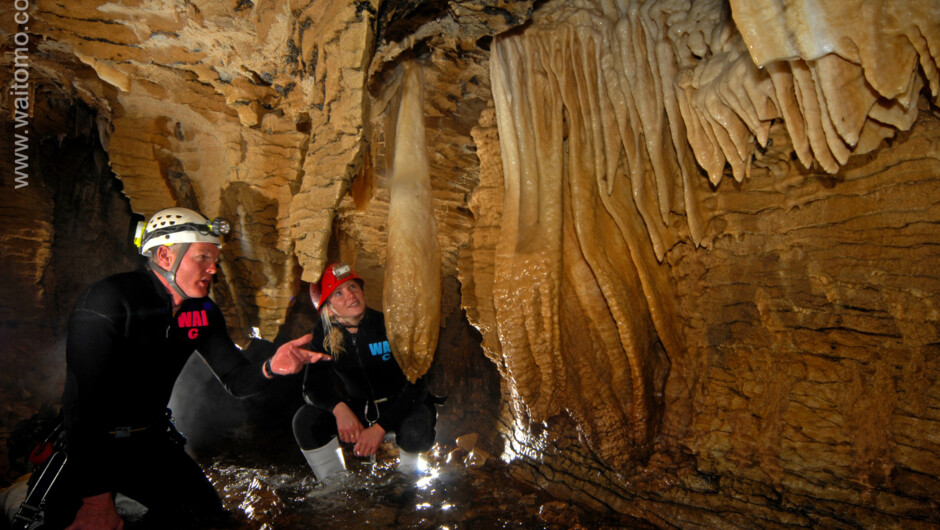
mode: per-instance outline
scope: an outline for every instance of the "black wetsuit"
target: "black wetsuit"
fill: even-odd
[[[248,361],[230,339],[221,311],[210,298],[189,299],[173,314],[172,299],[154,273],[146,266],[136,271],[113,275],[90,285],[79,298],[70,318],[67,342],[67,370],[63,406],[69,456],[62,478],[53,489],[46,514],[52,528],[70,523],[82,498],[108,492],[120,492],[147,506],[152,519],[176,516],[175,524],[197,524],[199,517],[214,518],[222,512],[220,499],[200,468],[167,433],[167,407],[175,381],[192,353],[197,350],[224,386],[232,395],[243,396],[260,392],[267,384],[260,364]]]
[[[368,307],[355,333],[351,333],[340,325],[336,325],[343,333],[345,352],[334,356],[332,361],[307,365],[304,372],[303,397],[308,404],[297,411],[293,422],[294,434],[301,449],[308,450],[324,445],[337,435],[337,426],[332,410],[341,401],[345,401],[366,427],[376,422],[387,432],[395,432],[397,446],[409,452],[423,452],[433,445],[435,436],[436,408],[428,396],[423,378],[414,383],[408,381],[390,350],[385,328],[384,314]],[[313,333],[312,350],[330,353],[323,347],[324,335],[322,324],[316,323]]]

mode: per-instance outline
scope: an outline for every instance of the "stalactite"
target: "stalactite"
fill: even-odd
[[[508,379],[533,418],[541,421],[565,409],[584,430],[589,445],[616,469],[624,468],[631,459],[647,456],[658,431],[663,386],[668,365],[662,343],[677,344],[678,332],[670,316],[668,291],[658,284],[665,278],[647,267],[657,261],[643,226],[636,198],[658,211],[655,181],[632,187],[627,173],[650,178],[649,148],[658,153],[662,143],[639,149],[624,122],[638,113],[616,93],[612,93],[600,66],[610,60],[607,35],[586,23],[500,39],[494,43],[491,67],[506,189],[499,242],[496,247],[493,295],[501,347]],[[625,163],[621,152],[632,147],[635,159]],[[669,138],[669,134],[659,130],[659,138]]]
[[[867,152],[895,130],[910,127],[922,78],[911,73],[916,63],[915,46],[889,43],[902,59],[892,70],[904,80],[867,76],[863,64],[830,53],[773,62],[760,69],[731,20],[732,11],[717,1],[560,4],[524,32],[495,41],[491,68],[506,188],[500,239],[496,246],[493,294],[501,351],[508,377],[534,419],[546,418],[564,408],[577,420],[595,450],[613,462],[617,453],[642,456],[657,428],[669,351],[680,353],[683,347],[668,279],[656,264],[685,230],[697,244],[705,242],[704,227],[712,215],[706,201],[728,171],[740,183],[749,177],[756,149],[768,147],[773,122],[782,118],[801,162],[835,172],[854,154]],[[607,430],[629,432],[629,446],[614,447],[600,434]],[[613,369],[608,382],[598,382],[588,365]],[[714,189],[704,190],[692,155]],[[580,390],[587,386],[600,396],[596,405]]]
[[[389,182],[390,194],[389,204],[387,257],[384,282],[384,309],[390,346],[401,368],[412,382],[426,373],[433,359],[438,337],[440,322],[441,280],[441,254],[433,211],[432,195],[425,134],[421,74],[420,67],[409,63],[404,65],[400,97],[394,129],[392,171]]]
[[[715,186],[722,181],[726,161],[738,182],[745,176],[753,154],[754,135],[760,145],[765,145],[768,127],[773,119],[782,118],[799,159],[808,169],[815,163],[831,174],[847,164],[851,155],[867,153],[897,130],[909,130],[915,118],[918,95],[926,77],[935,100],[940,89],[940,77],[937,70],[940,35],[936,22],[940,16],[940,6],[935,2],[886,2],[792,3],[764,0],[757,2],[732,1],[728,20],[719,20],[707,43],[707,54],[699,60],[686,65],[678,80],[683,119],[690,130],[689,139],[698,160]],[[857,17],[845,17],[846,12],[856,13]]]
[[[510,382],[537,418],[558,413],[561,404],[555,398],[555,357],[559,347],[558,308],[560,291],[561,205],[557,199],[560,192],[562,163],[560,150],[541,147],[541,145],[561,146],[561,107],[557,97],[552,97],[546,71],[540,66],[520,62],[527,54],[521,47],[533,45],[527,41],[506,39],[494,42],[494,56],[491,60],[491,74],[504,175],[504,195],[499,238],[496,244],[493,295],[500,343],[514,353],[504,355]],[[544,50],[531,49],[528,53],[544,53]]]

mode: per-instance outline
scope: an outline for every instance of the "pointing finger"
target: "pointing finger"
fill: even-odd
[[[299,346],[305,344],[309,343],[312,339],[312,333],[308,333],[298,338],[290,341],[291,344]]]

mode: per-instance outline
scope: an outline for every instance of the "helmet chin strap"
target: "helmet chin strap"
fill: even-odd
[[[183,291],[175,281],[176,274],[184,256],[191,244],[192,243],[179,243],[179,249],[176,254],[176,258],[170,270],[168,271],[159,266],[152,257],[149,261],[150,265],[153,271],[163,277],[174,291],[181,296],[184,300],[193,298]]]

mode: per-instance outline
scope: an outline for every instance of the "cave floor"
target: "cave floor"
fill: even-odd
[[[404,475],[396,470],[397,450],[392,443],[383,443],[375,460],[350,458],[351,451],[346,450],[348,472],[324,484],[315,482],[299,451],[272,453],[256,443],[249,446],[236,440],[211,457],[197,456],[233,517],[235,529],[338,529],[375,528],[418,529],[481,529],[504,528],[547,529],[580,529],[656,528],[649,523],[614,513],[597,513],[554,499],[545,492],[515,480],[509,474],[507,465],[493,457],[483,463],[457,448],[438,444],[428,453],[428,470],[420,475]]]
[[[494,457],[483,458],[480,452],[469,453],[451,444],[437,443],[427,455],[427,469],[419,475],[405,475],[397,471],[398,451],[392,442],[383,443],[374,459],[352,457],[351,447],[344,447],[348,472],[323,484],[315,480],[293,439],[288,422],[274,416],[261,423],[246,422],[240,429],[191,439],[186,448],[206,472],[231,516],[230,530],[272,530],[385,528],[441,530],[515,528],[552,530],[591,529],[656,529],[654,524],[610,511],[597,512],[551,497],[547,492],[512,478],[509,465]],[[152,526],[130,512],[124,513],[126,530],[152,530]],[[5,520],[0,519],[0,528],[7,528]]]

